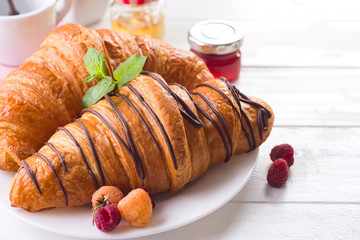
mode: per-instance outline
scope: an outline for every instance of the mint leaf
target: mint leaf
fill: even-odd
[[[95,75],[92,75],[87,77],[82,81],[85,82],[89,82],[94,79],[95,79],[94,76]]]
[[[84,58],[84,62],[87,70],[88,72],[92,77],[92,79],[90,80],[88,78],[84,79],[90,81],[91,81],[93,79],[100,78],[104,78],[106,75],[106,61],[104,57],[100,52],[93,48],[88,48],[88,50]]]
[[[94,86],[88,89],[88,90],[82,99],[82,105],[85,109],[86,108],[91,106],[101,99],[104,95],[110,92],[114,89],[116,84],[110,76],[106,76],[101,80]]]
[[[134,54],[125,61],[120,64],[116,69],[113,74],[114,79],[117,80],[117,84],[119,88],[123,86],[124,84],[138,76],[142,70],[143,67],[147,58],[147,57]]]
[[[122,87],[124,84],[138,76],[140,72],[141,72],[147,58],[147,57],[137,55],[133,55],[125,61],[118,66],[113,75],[114,79],[110,76],[106,76],[106,61],[103,55],[94,48],[89,48],[84,58],[84,62],[88,72],[91,75],[84,79],[84,82],[89,82],[94,79],[101,78],[101,80],[94,86],[88,89],[88,90],[82,99],[82,106],[86,108],[91,106],[101,99],[104,95],[114,90],[115,86]]]

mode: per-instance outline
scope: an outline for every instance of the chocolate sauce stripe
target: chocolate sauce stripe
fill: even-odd
[[[31,181],[32,181],[40,195],[42,194],[41,191],[41,190],[38,183],[36,179],[36,177],[34,173],[25,160],[21,160],[21,162],[25,170]]]
[[[250,148],[252,148],[251,144],[251,140],[249,135],[245,128],[244,128],[239,110],[237,109],[229,97],[220,89],[210,84],[206,83],[199,83],[195,88],[203,86],[204,87],[208,87],[214,90],[223,96],[228,102],[236,113],[240,121],[240,124],[243,131],[248,141]],[[240,107],[240,111],[242,111],[241,106],[240,104],[239,109]],[[230,91],[231,93],[231,90]],[[236,102],[236,99],[235,100]]]
[[[120,143],[131,156],[134,157],[132,152],[120,136],[107,120],[99,113],[95,110],[94,109],[86,108],[87,109],[83,109],[81,113],[82,114],[86,112],[90,113],[94,115],[100,119],[110,130],[114,135]]]
[[[173,83],[173,85],[175,85],[179,87],[185,91],[191,100],[194,104],[197,109],[212,123],[217,130],[222,140],[224,145],[227,152],[227,156],[228,156],[230,149],[229,151],[229,147],[227,143],[224,135],[220,128],[214,119],[209,115],[195,102],[190,93],[185,87],[177,83]],[[226,158],[225,161],[228,161]],[[240,120],[241,122],[241,117]]]
[[[220,122],[227,138],[230,146],[230,154],[228,154],[227,158],[225,161],[225,162],[229,161],[232,155],[233,151],[233,144],[230,132],[229,131],[228,127],[222,115],[212,103],[203,93],[198,92],[194,92],[191,94],[199,95],[206,103],[214,113],[216,115]]]
[[[195,105],[194,101],[191,95],[187,89],[183,86],[177,83],[172,83],[168,85],[173,85],[177,86],[183,90],[184,92],[185,90],[185,92],[193,103],[194,103],[194,107]],[[196,116],[199,120],[201,124],[202,126],[203,124],[200,119]]]
[[[258,129],[261,141],[263,137],[263,127],[262,114],[262,110],[261,108],[258,112],[257,110],[257,120],[259,124],[258,125]]]
[[[220,89],[210,84],[206,83],[202,83],[198,84],[195,88],[203,86],[204,87],[208,87],[214,90],[224,97],[228,102],[233,109],[236,113],[238,116],[240,120],[241,116],[240,118],[240,113],[239,111],[235,106],[229,97]]]
[[[230,150],[228,144],[224,135],[222,131],[219,126],[213,118],[205,112],[205,110],[201,108],[199,104],[194,101],[195,106],[203,116],[209,120],[214,126],[215,128],[218,132],[220,136],[225,147],[226,151],[227,152],[226,157],[224,161],[228,161],[230,158]]]
[[[128,104],[133,110],[135,113],[139,118],[144,125],[147,130],[147,131],[154,142],[156,146],[160,153],[162,153],[162,151],[158,142],[155,138],[148,124],[144,119],[140,112],[139,111],[135,106],[130,100],[128,97],[123,94],[114,93],[113,96],[122,97]]]
[[[268,119],[266,115],[267,115],[266,111],[264,109],[260,108],[257,112],[258,126],[259,131],[260,135],[260,138],[262,141],[263,137],[263,131],[267,131],[268,129]]]
[[[44,144],[50,147],[50,149],[51,149],[56,153],[60,160],[65,172],[69,171],[67,169],[67,168],[65,160],[58,150],[49,142],[47,142]]]
[[[271,118],[272,116],[271,112],[263,106],[260,104],[251,100],[241,99],[239,100],[248,104],[256,107],[260,109],[263,109],[267,115],[268,118]]]
[[[94,175],[94,174],[89,166],[84,154],[79,144],[75,138],[70,132],[70,131],[63,127],[60,127],[56,130],[60,130],[65,132],[73,142],[77,148],[80,154],[87,169],[95,185],[95,188],[98,189],[99,187],[97,180]]]
[[[176,170],[178,169],[178,167],[174,152],[173,148],[168,135],[165,130],[163,125],[156,114],[154,112],[152,109],[144,99],[143,97],[131,84],[127,83],[126,84],[126,85],[138,98],[143,105],[149,112],[155,121],[159,128],[163,137],[164,137],[166,143],[169,150],[170,156],[172,160],[173,165]]]
[[[190,108],[182,98],[173,91],[172,91],[170,87],[156,75],[153,73],[145,71],[142,71],[142,74],[147,75],[151,77],[161,84],[160,85],[165,89],[165,90],[169,92],[169,93],[176,101],[178,105],[180,103],[185,110],[185,111],[179,108],[182,115],[185,118],[192,124],[197,128],[201,128],[202,126],[202,124],[200,120],[196,115]]]
[[[134,159],[135,157],[133,153],[126,144],[120,136],[107,120],[99,113],[96,110],[88,108],[86,108],[82,110],[81,114],[88,112],[94,115],[102,121],[110,130],[119,142],[121,146],[123,146],[130,156]],[[131,178],[131,176],[127,176],[130,178]]]
[[[177,86],[186,92],[186,93],[189,97],[190,99],[194,104],[195,106],[195,103],[190,93],[185,87],[180,84],[176,83],[172,83],[169,85],[176,85]]]
[[[124,117],[121,113],[117,108],[115,104],[110,98],[108,95],[105,95],[105,98],[116,115],[120,121],[125,131],[126,137],[131,150],[133,153],[135,158],[132,160],[134,160],[134,164],[136,167],[137,172],[141,179],[145,179],[145,173],[144,166],[134,143],[131,131]]]
[[[248,117],[245,112],[242,108],[240,99],[236,91],[237,89],[229,83],[227,79],[223,77],[219,78],[224,82],[230,91],[234,98],[240,110],[241,116],[243,116],[249,128],[251,136],[251,139],[243,123],[242,118],[240,118],[240,122],[242,127],[242,129],[247,138],[249,145],[250,148],[249,151],[254,150],[256,147],[256,142],[255,133],[253,128]]]
[[[251,123],[249,118],[246,114],[244,110],[242,109],[241,111],[242,115],[243,115],[248,127],[250,130],[251,135],[252,139],[252,145],[250,145],[250,147],[249,151],[250,151],[255,149],[257,144],[255,134],[254,129]],[[243,131],[246,131],[246,129],[244,125]]]
[[[79,119],[74,120],[79,124],[84,132],[85,135],[90,148],[90,150],[92,154],[95,161],[96,166],[100,177],[102,182],[103,187],[105,184],[105,179],[100,163],[99,158],[97,154],[96,149],[95,149],[93,141],[89,132],[89,131],[84,124],[80,119]]]
[[[62,183],[61,182],[57,174],[53,165],[49,159],[45,156],[43,154],[35,153],[34,155],[44,160],[50,168],[53,173],[58,184],[64,196],[65,202],[66,207],[68,204],[68,198],[65,190]]]
[[[272,117],[272,115],[270,111],[260,104],[249,99],[246,95],[242,93],[235,87],[234,88],[236,92],[236,93],[243,97],[245,99],[240,99],[241,102],[244,102],[250,105],[257,107],[259,110],[257,111],[258,129],[261,141],[263,138],[263,133],[264,129],[266,132],[268,129],[268,119]]]
[[[263,114],[262,115],[263,124],[263,128],[266,132],[269,128],[269,120],[267,116],[265,115],[267,113],[262,109],[261,108],[261,112],[265,114]]]
[[[268,129],[268,119],[272,117],[272,115],[270,111],[260,104],[256,102],[253,101],[244,94],[239,91],[236,87],[231,85],[225,78],[221,77],[220,79],[225,83],[232,92],[234,91],[233,95],[237,96],[238,101],[244,102],[248,104],[257,107],[259,110],[257,112],[258,129],[261,141],[263,138],[263,130],[267,131]],[[248,124],[249,127],[252,132],[252,136],[254,141],[254,145],[253,148],[257,147],[256,146],[256,142],[255,137],[253,133],[253,129],[252,126],[250,127],[249,123]],[[238,97],[239,94],[242,98],[242,99]],[[249,122],[248,120],[246,121]]]

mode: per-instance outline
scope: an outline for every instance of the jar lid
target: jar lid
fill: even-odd
[[[211,20],[203,21],[196,24],[191,27],[188,33],[188,40],[191,48],[202,53],[211,54],[219,54],[217,55],[227,54],[238,50],[242,44],[244,37],[244,33],[238,25],[233,22],[219,19],[213,19]]]
[[[159,1],[157,0],[115,0],[118,2],[123,4],[136,5],[142,5],[150,2]]]

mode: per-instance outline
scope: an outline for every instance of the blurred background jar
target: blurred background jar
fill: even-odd
[[[128,32],[132,34],[147,34],[151,36],[159,39],[163,39],[164,31],[164,25],[163,0],[115,0],[111,5],[110,13],[111,17],[112,29],[118,31],[124,31]]]
[[[244,38],[244,33],[238,24],[230,21],[219,19],[212,19],[196,23],[190,28],[188,34],[188,41],[191,47],[191,51],[198,55],[207,65],[212,74],[217,78],[220,77],[224,77],[231,82],[239,78],[239,75],[241,67],[241,53],[240,48]]]

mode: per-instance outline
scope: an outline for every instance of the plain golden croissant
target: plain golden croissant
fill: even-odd
[[[16,174],[11,186],[10,198],[12,206],[22,207],[30,212],[48,208],[67,206],[77,206],[90,202],[92,193],[102,185],[113,185],[125,192],[137,187],[144,186],[154,193],[170,190],[175,191],[181,189],[184,185],[202,175],[211,165],[224,161],[228,161],[233,154],[239,154],[255,149],[268,137],[272,128],[274,117],[271,108],[260,99],[245,96],[225,79],[213,79],[196,85],[193,91],[189,91],[178,83],[168,85],[159,75],[144,71],[142,74],[90,108],[84,109],[81,117],[74,122],[59,128],[46,144],[34,155],[22,162],[22,166]]]
[[[93,30],[73,24],[69,24],[57,28],[50,32],[38,51],[31,56],[18,68],[9,74],[0,87],[0,169],[11,171],[16,171],[20,165],[20,161],[34,154],[49,138],[59,126],[63,126],[79,116],[82,109],[81,100],[88,88],[97,82],[83,83],[84,78],[88,76],[83,60],[89,47],[95,48],[105,56],[109,73],[129,57],[134,54],[144,55],[148,57],[144,69],[161,74],[166,79],[180,83],[189,89],[193,89],[196,84],[213,77],[203,62],[196,56],[190,52],[176,49],[165,43],[147,36],[135,36],[125,33],[120,33],[109,30]]]

